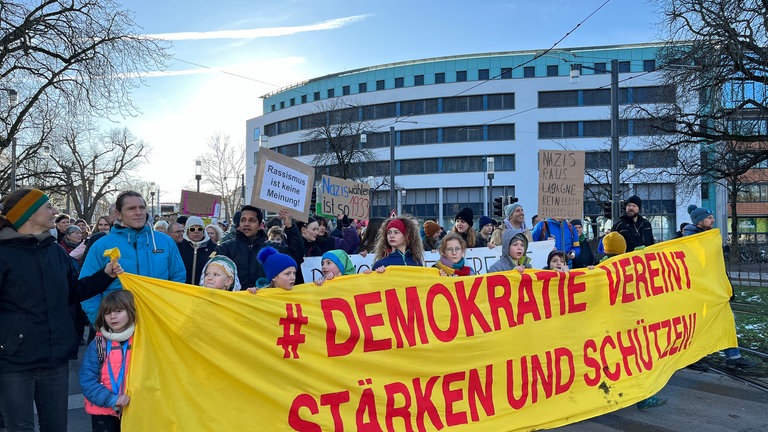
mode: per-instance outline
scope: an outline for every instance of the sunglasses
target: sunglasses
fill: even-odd
[[[204,228],[202,227],[191,227],[187,230],[190,232],[200,232],[204,230]]]

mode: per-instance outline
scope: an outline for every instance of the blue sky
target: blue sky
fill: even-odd
[[[135,91],[134,100],[143,114],[124,123],[151,147],[149,162],[141,171],[142,178],[160,185],[162,201],[177,201],[182,188],[194,189],[194,161],[204,152],[207,139],[216,132],[228,133],[236,143],[245,143],[245,120],[262,114],[261,95],[302,80],[355,68],[408,60],[471,53],[541,49],[556,45],[561,48],[658,41],[660,14],[647,0],[538,0],[422,1],[226,0],[219,2],[188,0],[134,0],[124,4],[135,13],[135,20],[145,32],[170,40],[172,57],[167,71],[147,78],[148,87]]]

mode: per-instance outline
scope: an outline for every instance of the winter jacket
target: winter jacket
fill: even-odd
[[[687,236],[697,234],[705,231],[705,230],[693,224],[688,224],[682,229],[683,236]]]
[[[382,266],[386,267],[394,265],[407,266],[423,266],[423,263],[417,262],[411,254],[410,250],[407,250],[404,254],[397,249],[394,249],[389,255],[380,259],[373,264],[372,269],[376,269]]]
[[[624,214],[613,227],[611,231],[619,232],[624,238],[626,242],[626,252],[634,251],[638,246],[652,246],[655,242],[653,235],[652,227],[649,221],[638,214],[636,221]]]
[[[91,297],[105,290],[113,280],[101,269],[89,277],[78,280],[71,258],[66,253],[56,242],[56,238],[47,231],[39,236],[20,234],[9,226],[0,230],[0,320],[0,373],[23,371],[38,368],[56,367],[69,360],[76,358],[79,340],[70,310],[70,305],[76,305],[81,299]]]
[[[592,265],[596,265],[597,261],[592,251],[591,247],[585,237],[582,240],[580,237],[580,252],[578,256],[572,260],[572,268],[585,268]]]
[[[291,252],[291,254],[296,261],[298,266],[296,277],[296,286],[304,282],[303,275],[300,270],[304,257],[321,256],[327,251],[339,249],[343,250],[349,255],[356,253],[360,243],[360,239],[354,225],[347,226],[342,229],[342,238],[335,237],[317,238],[317,240],[312,242],[307,241],[301,234],[299,229],[294,225],[291,230],[286,230],[286,238],[292,251],[294,250],[290,245],[293,242],[300,241],[303,246],[303,255],[297,256]]]
[[[88,276],[104,268],[111,258],[103,256],[105,250],[117,247],[121,253],[120,264],[125,272],[134,274],[183,283],[186,279],[186,271],[177,246],[173,239],[164,233],[153,231],[149,225],[145,225],[139,230],[122,226],[116,223],[111,229],[110,233],[97,241],[93,244],[86,257],[80,273],[81,277]],[[95,322],[97,312],[103,296],[99,295],[82,302],[82,307],[91,323]],[[116,278],[106,292],[122,289],[120,281]]]
[[[555,240],[555,249],[564,251],[566,255],[572,251],[578,256],[580,252],[580,246],[577,233],[570,223],[566,223],[564,229],[561,228],[561,221],[548,218],[537,223],[532,232],[533,241],[542,241],[547,240],[551,235]],[[563,235],[565,235],[565,241],[563,241]]]
[[[236,265],[239,280],[243,289],[255,287],[257,279],[266,277],[262,264],[257,259],[258,252],[263,246],[267,239],[266,233],[262,230],[259,230],[254,238],[250,239],[241,232],[237,231],[234,239],[221,244],[216,247],[215,251],[217,255],[224,255],[231,259]]]
[[[118,399],[119,394],[125,392],[125,385],[131,358],[133,343],[132,334],[126,341],[109,340],[104,337],[100,331],[96,336],[102,336],[94,339],[87,348],[79,373],[80,386],[85,399],[85,411],[92,415],[106,415],[119,416],[115,405]],[[99,361],[97,343],[101,337],[105,348],[103,362]],[[113,392],[109,369],[120,387],[117,392]],[[125,357],[122,355],[125,348]]]
[[[198,285],[202,274],[202,270],[211,255],[217,248],[217,244],[209,240],[202,246],[195,248],[191,241],[183,240],[182,242],[176,243],[186,270],[186,284]]]
[[[532,268],[531,259],[524,254],[518,261],[513,260],[509,254],[509,245],[515,235],[522,231],[511,229],[505,229],[502,235],[502,254],[498,261],[497,261],[488,268],[488,273],[506,271],[512,270],[519,265],[521,265],[525,268]]]

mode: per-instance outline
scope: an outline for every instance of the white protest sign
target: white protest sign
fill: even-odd
[[[307,221],[308,217],[311,193],[314,180],[314,168],[286,156],[265,148],[259,148],[257,170],[254,179],[254,187],[250,205],[276,212],[285,208],[294,219]]]
[[[580,218],[583,212],[585,157],[585,151],[559,150],[552,151],[540,150],[539,155],[539,176],[538,213],[546,217],[560,220],[567,219]]]
[[[465,258],[466,264],[470,266],[476,274],[486,274],[488,268],[496,262],[501,256],[501,247],[490,248],[468,248]],[[537,242],[531,242],[526,255],[531,258],[532,268],[540,269],[547,265],[546,260],[549,253],[554,247],[554,240],[548,240]],[[321,257],[305,257],[301,269],[305,282],[309,282],[322,278]],[[368,254],[364,257],[358,254],[353,254],[350,258],[356,269],[357,274],[371,269],[374,262],[374,254]],[[425,252],[425,266],[430,267],[438,261],[440,256],[438,252]]]

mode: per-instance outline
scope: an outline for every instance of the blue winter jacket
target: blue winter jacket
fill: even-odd
[[[417,262],[411,254],[410,250],[406,250],[405,254],[401,253],[397,248],[387,256],[380,259],[373,264],[372,269],[378,268],[382,266],[387,267],[392,265],[409,266],[423,266],[423,263]]]
[[[580,248],[579,237],[575,230],[570,223],[566,223],[564,229],[561,228],[561,222],[547,217],[546,220],[538,222],[533,229],[532,234],[533,241],[542,241],[547,240],[550,235],[555,238],[555,249],[563,251],[567,254],[572,251],[578,256],[580,252]],[[563,243],[563,233],[565,238]]]
[[[186,279],[186,270],[177,246],[174,240],[169,236],[163,233],[153,231],[150,226],[146,225],[139,230],[115,224],[109,234],[96,241],[92,246],[85,259],[80,274],[81,279],[103,269],[111,258],[103,256],[105,250],[117,247],[120,251],[121,257],[119,261],[124,271],[129,273],[184,283]],[[119,279],[115,279],[106,292],[81,302],[82,307],[91,323],[95,322],[99,306],[104,295],[112,291],[122,289]]]

